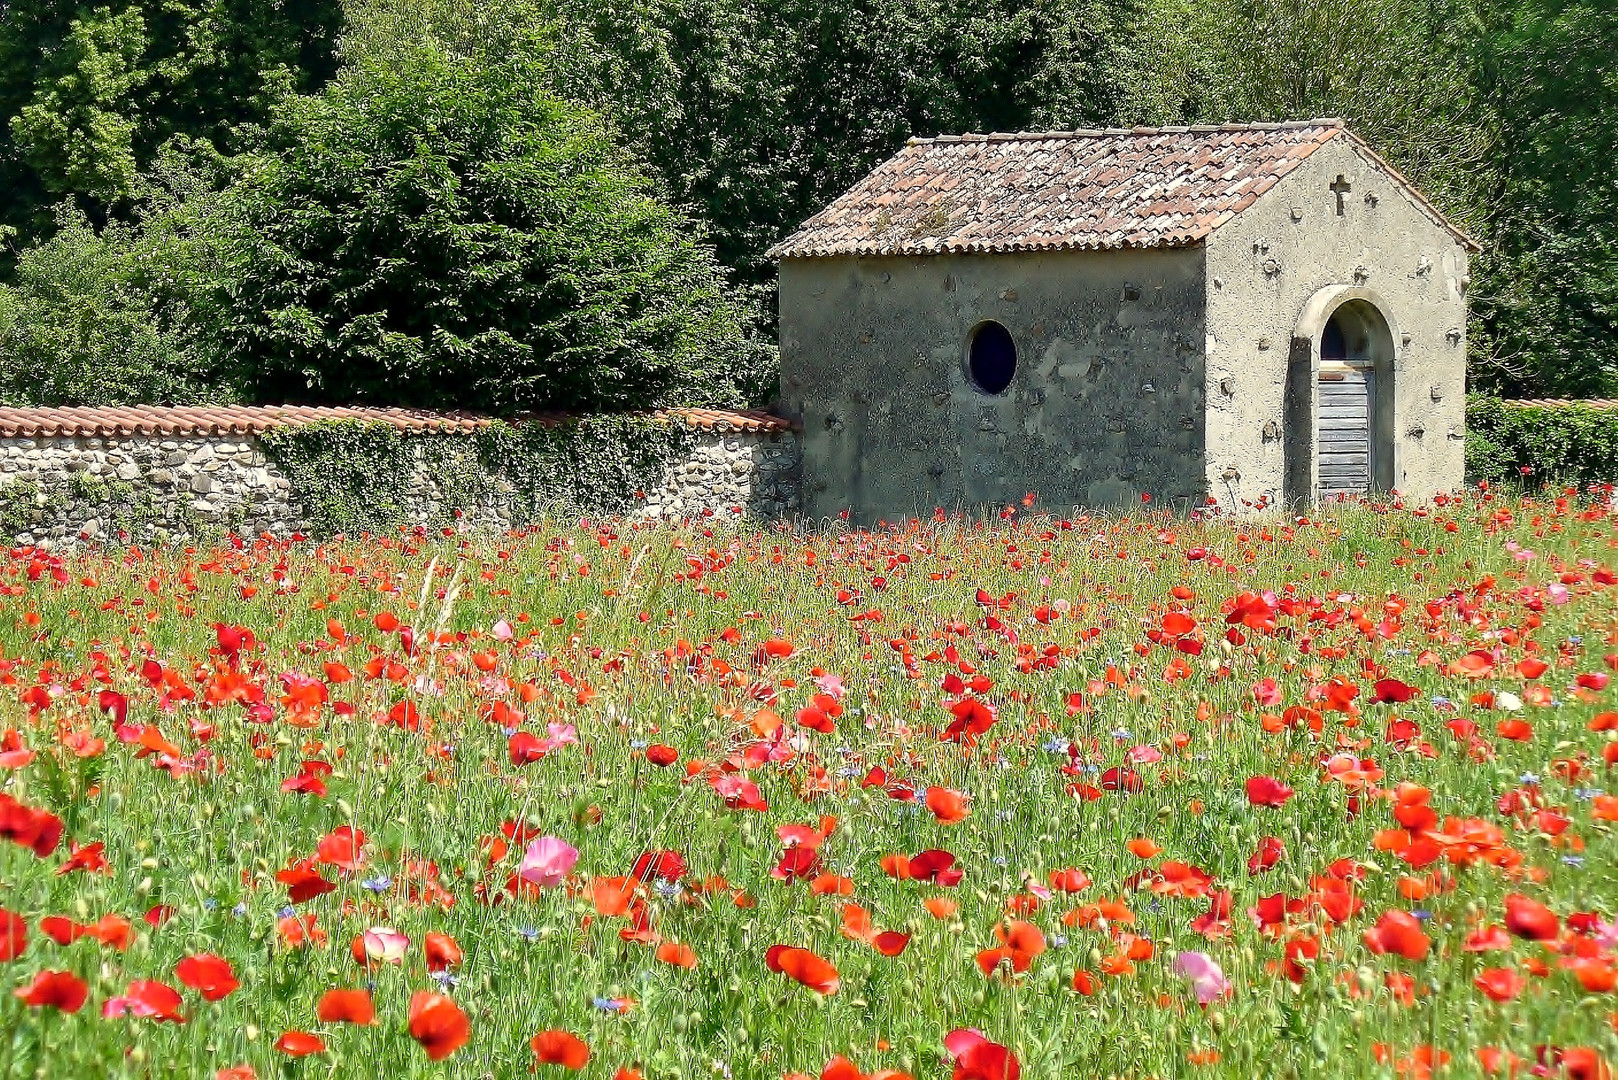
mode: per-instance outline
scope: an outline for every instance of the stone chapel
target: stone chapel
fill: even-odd
[[[917,138],[777,245],[783,414],[801,427],[804,511],[814,518],[850,510],[862,520],[1014,503],[1032,491],[1046,508],[1165,504],[1187,509],[1214,504],[1233,511],[1392,492],[1418,501],[1462,485],[1468,259],[1477,246],[1340,121],[1323,119],[1286,123]]]

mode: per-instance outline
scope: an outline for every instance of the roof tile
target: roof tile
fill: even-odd
[[[1399,175],[1333,118],[1283,123],[984,135],[951,135],[915,140],[769,251],[771,258],[1047,250],[1086,250],[1190,246],[1201,242],[1220,223],[1249,206],[1327,141],[1342,135],[1388,173],[1434,221],[1475,248]]]
[[[0,408],[0,438],[169,436],[178,437],[255,435],[268,430],[338,419],[385,422],[410,433],[471,433],[494,422],[490,417],[463,411],[437,411],[388,407],[299,406],[138,406]],[[649,414],[656,418],[682,422],[700,430],[721,433],[777,432],[790,430],[789,422],[768,412],[703,409],[670,409]],[[565,413],[533,413],[518,417],[516,421],[555,425],[572,419]]]

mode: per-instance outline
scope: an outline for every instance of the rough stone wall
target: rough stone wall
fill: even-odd
[[[228,532],[285,536],[309,530],[292,483],[278,471],[256,438],[178,437],[0,438],[0,539],[11,544],[57,547],[80,542],[153,544]],[[686,459],[673,464],[660,487],[646,492],[643,514],[649,517],[734,516],[733,507],[760,519],[790,516],[798,507],[799,462],[795,435],[779,433],[698,434]],[[417,436],[415,469],[407,497],[413,516],[421,521],[442,519],[459,509],[462,528],[501,529],[513,526],[510,509],[499,496],[482,506],[459,507],[433,470],[426,440],[437,441],[436,453],[474,453],[470,437],[459,435]]]
[[[816,519],[850,509],[859,520],[953,508],[1004,505],[1035,491],[1042,506],[1139,504],[1140,497],[1200,504],[1205,496],[1203,437],[1203,263],[1197,249],[883,258],[783,259],[780,270],[782,413],[800,423],[804,466],[803,510]],[[991,318],[1009,329],[1018,350],[1017,374],[1004,394],[989,396],[974,387],[965,370],[969,336],[976,325]]]
[[[1392,415],[1382,417],[1392,441],[1391,479],[1397,490],[1418,500],[1461,486],[1464,472],[1465,353],[1467,251],[1454,237],[1427,217],[1385,173],[1339,138],[1325,145],[1245,212],[1213,233],[1207,243],[1207,475],[1209,490],[1227,509],[1240,510],[1243,502],[1312,496],[1314,477],[1311,395],[1288,418],[1287,375],[1301,315],[1313,296],[1330,287],[1344,286],[1370,292],[1386,303],[1394,341]],[[1333,183],[1340,174],[1349,184],[1340,213]],[[1301,344],[1304,365],[1319,348],[1318,336]],[[1313,395],[1313,377],[1305,370],[1302,389]],[[1288,457],[1300,468],[1287,483]]]
[[[662,488],[647,493],[646,514],[650,517],[695,517],[707,511],[731,514],[738,508],[752,517],[767,520],[791,517],[798,511],[801,468],[796,435],[784,433],[754,434],[729,433],[700,435],[684,461],[674,463]]]

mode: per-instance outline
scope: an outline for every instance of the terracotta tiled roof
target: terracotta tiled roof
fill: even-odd
[[[253,435],[270,429],[338,419],[386,422],[412,433],[470,433],[493,422],[488,417],[466,412],[374,407],[244,406],[124,406],[106,407],[0,408],[0,437],[233,436]],[[697,429],[717,433],[786,431],[790,426],[787,421],[766,412],[701,409],[660,410],[653,416],[684,422]],[[549,424],[562,423],[569,418],[562,414],[531,414],[519,420]]]
[[[1509,399],[1501,402],[1507,406],[1542,408],[1582,407],[1600,410],[1618,409],[1618,399]]]
[[[1249,206],[1325,143],[1340,137],[1398,183],[1422,212],[1470,246],[1476,246],[1336,118],[1283,123],[952,136],[911,140],[906,147],[768,252],[773,258],[1175,247],[1194,245]]]

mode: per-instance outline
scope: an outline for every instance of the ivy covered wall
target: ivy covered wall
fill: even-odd
[[[493,423],[465,433],[414,433],[383,422],[344,419],[277,428],[253,437],[0,438],[0,536],[10,543],[56,546],[84,541],[147,544],[223,533],[325,536],[385,532],[408,526],[496,530],[518,527],[549,514],[781,517],[797,508],[798,468],[796,441],[790,432],[702,432],[682,423],[643,417],[599,417],[567,422]]]

